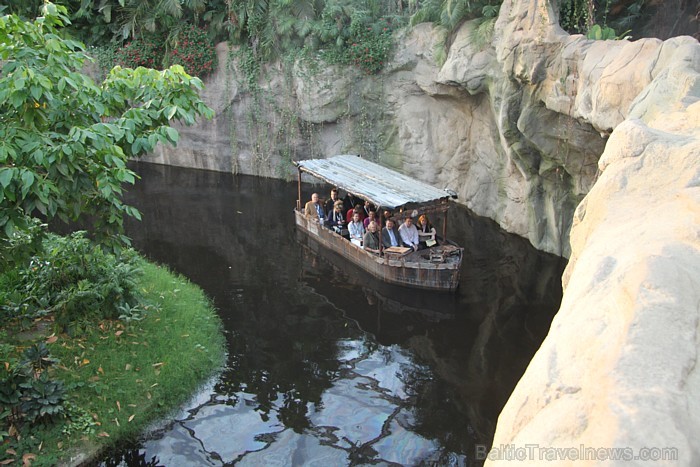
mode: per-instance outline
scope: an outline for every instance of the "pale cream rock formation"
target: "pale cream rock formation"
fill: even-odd
[[[590,44],[578,38],[577,51],[567,65],[580,71],[574,116],[588,119],[600,131],[613,131],[598,165],[601,175],[576,211],[571,236],[571,257],[564,276],[565,289],[562,304],[549,332],[499,417],[489,465],[543,465],[556,459],[555,465],[700,465],[700,374],[697,367],[700,319],[700,45],[691,38],[681,37],[665,41],[645,40],[634,43]],[[551,36],[552,22],[531,22],[525,8],[542,9],[548,2],[534,2],[500,13],[518,24],[507,27],[518,33],[517,41],[525,45],[531,37]],[[553,106],[564,93],[553,88],[540,95]],[[618,448],[623,460],[602,459],[609,452],[597,448]],[[526,456],[525,462],[516,460],[517,449]],[[511,56],[520,56],[528,51],[512,50]],[[654,456],[651,462],[633,456]],[[573,462],[573,457],[583,455],[587,458]]]

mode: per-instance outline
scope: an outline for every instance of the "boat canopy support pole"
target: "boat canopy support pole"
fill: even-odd
[[[446,236],[447,230],[447,226],[448,214],[447,216],[448,211],[446,209],[444,212],[443,230],[442,234],[443,238],[443,240],[447,241],[447,234]]]
[[[382,226],[384,222],[383,217],[383,213],[381,207],[382,206],[377,206],[376,208],[379,213],[379,255],[381,258],[383,250],[382,233]]]
[[[301,190],[302,172],[300,168],[298,170],[298,193],[297,206],[297,210],[300,211],[301,209]]]

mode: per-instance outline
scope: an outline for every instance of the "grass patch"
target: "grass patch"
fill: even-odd
[[[28,460],[34,466],[55,465],[59,463],[70,463],[78,454],[103,448],[120,441],[136,438],[151,423],[167,415],[189,399],[197,388],[224,365],[225,343],[220,321],[209,300],[199,288],[162,267],[140,260],[139,267],[144,271],[138,282],[138,290],[142,297],[138,312],[132,312],[126,320],[100,320],[89,326],[81,326],[81,332],[71,335],[59,331],[51,315],[35,318],[31,325],[16,319],[0,324],[0,365],[21,361],[26,350],[34,344],[43,342],[57,362],[45,370],[52,379],[63,381],[66,392],[64,416],[55,418],[51,423],[25,423],[15,426],[7,416],[7,410],[0,420],[0,463],[14,459],[9,465],[21,465]],[[5,287],[12,277],[0,277],[0,286]]]

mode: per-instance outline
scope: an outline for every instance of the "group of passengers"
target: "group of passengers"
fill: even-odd
[[[406,215],[398,229],[390,211],[384,211],[383,216],[386,225],[381,228],[375,207],[368,201],[363,202],[356,197],[352,193],[348,193],[345,198],[339,199],[338,188],[332,188],[329,197],[322,205],[318,193],[313,193],[310,201],[305,204],[304,212],[306,217],[319,220],[320,224],[330,229],[368,251],[380,255],[380,241],[382,248],[399,247],[407,247],[416,251],[436,244],[436,231],[425,214],[419,216],[416,226],[411,215]]]

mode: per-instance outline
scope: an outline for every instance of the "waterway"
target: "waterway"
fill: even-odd
[[[561,299],[560,277],[566,262],[560,258],[537,251],[524,239],[502,231],[497,225],[458,206],[450,210],[447,236],[466,248],[460,286],[455,294],[427,292],[382,284],[337,257],[306,243],[295,230],[292,213],[298,186],[293,182],[140,163],[134,166],[142,178],[125,198],[143,212],[143,222],[128,221],[126,231],[139,251],[200,285],[212,299],[225,326],[229,354],[226,368],[170,420],[164,421],[137,443],[107,454],[96,465],[206,466],[231,465],[277,466],[414,465],[481,465],[480,454],[490,447],[499,411],[546,334]],[[303,186],[304,198],[318,190],[325,196],[328,186]]]

